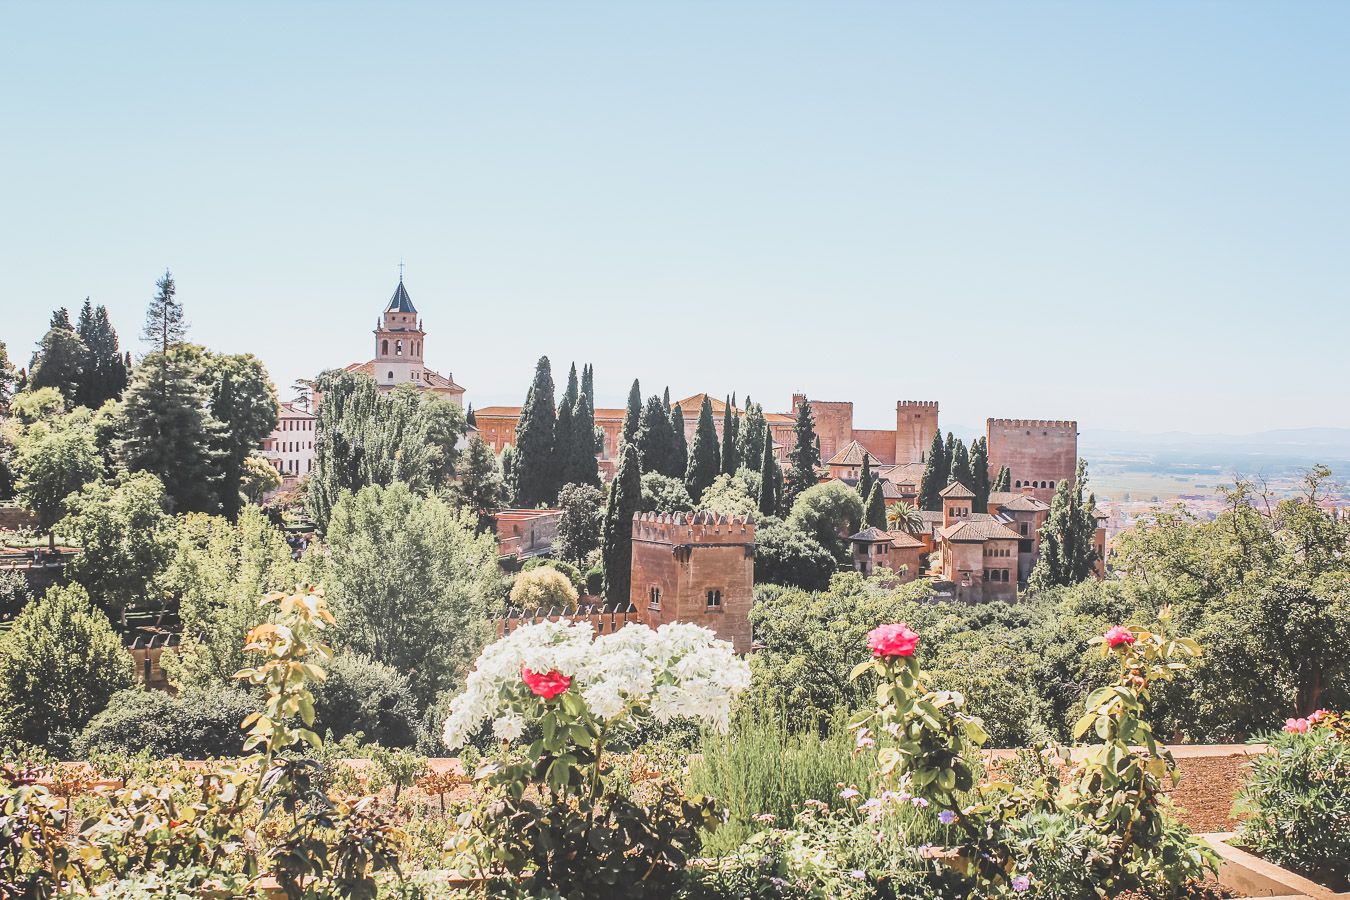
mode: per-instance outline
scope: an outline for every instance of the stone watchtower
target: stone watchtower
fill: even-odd
[[[748,652],[752,643],[749,615],[753,597],[755,540],[753,516],[726,516],[700,512],[668,515],[639,513],[633,519],[630,600],[642,620],[652,627],[669,622],[689,622],[710,628],[719,638],[729,641],[738,653]]]
[[[401,278],[375,329],[375,357],[373,361],[373,376],[378,384],[385,388],[423,380],[425,333],[420,319]]]
[[[925,463],[934,435],[938,430],[939,405],[937,401],[903,401],[897,401],[895,443],[895,463],[899,465]]]

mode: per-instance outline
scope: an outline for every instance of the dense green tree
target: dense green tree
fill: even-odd
[[[761,471],[767,424],[762,406],[755,404],[747,396],[744,414],[738,428],[738,446],[737,451],[738,467],[748,468],[757,471]]]
[[[517,486],[516,450],[512,445],[506,445],[499,456],[499,462],[501,467],[504,486],[507,498],[506,503],[510,506],[516,506]]]
[[[187,325],[183,317],[183,307],[176,297],[176,287],[170,271],[166,269],[165,274],[156,283],[157,293],[148,306],[141,338],[158,353],[160,364],[167,363],[171,349],[183,342],[187,331]]]
[[[332,509],[342,495],[372,484],[387,485],[400,480],[419,493],[428,493],[449,486],[443,479],[447,469],[453,473],[454,465],[443,462],[462,433],[463,419],[455,405],[407,385],[382,394],[372,378],[345,372],[328,372],[320,377],[318,384],[323,399],[317,411],[314,465],[309,477],[306,501],[307,510],[321,529],[326,526]]]
[[[311,580],[304,562],[296,562],[282,532],[269,521],[265,512],[256,506],[245,506],[234,524],[221,517],[197,513],[176,517],[171,562],[158,581],[169,607],[177,610],[182,626],[181,642],[174,652],[163,654],[160,662],[173,682],[181,688],[208,688],[232,683],[234,673],[249,664],[243,649],[246,632],[263,621],[268,611],[258,601],[269,592],[294,589],[298,581]]]
[[[472,403],[469,403],[465,416],[467,425],[476,429],[476,417],[474,412]]]
[[[280,488],[282,484],[282,476],[269,460],[258,451],[254,451],[245,460],[240,488],[240,493],[248,503],[261,504],[267,494]]]
[[[54,547],[54,527],[66,513],[65,499],[89,482],[98,478],[102,470],[92,430],[72,417],[65,421],[33,424],[20,440],[15,465],[17,476],[17,495],[21,503],[34,512],[39,526],[49,533],[49,545]]]
[[[587,565],[592,555],[599,549],[605,520],[605,495],[599,488],[589,484],[568,484],[560,491],[558,504],[560,513],[553,549],[559,559],[579,567]]]
[[[686,487],[696,503],[701,499],[703,493],[721,471],[719,441],[715,426],[710,398],[705,394],[703,399],[685,474]]]
[[[76,331],[87,349],[86,363],[76,398],[77,404],[96,409],[109,400],[117,400],[127,386],[129,374],[124,362],[117,334],[110,322],[106,308],[101,305],[95,307],[87,297],[78,319]]]
[[[579,438],[584,442],[588,435],[578,435],[576,426],[577,404],[580,394],[579,382],[574,362],[570,368],[567,383],[557,405],[557,413],[554,434],[554,445],[555,465],[558,471],[559,487],[568,482],[570,458]]]
[[[921,510],[940,511],[942,507],[940,493],[947,485],[946,479],[950,464],[944,458],[944,447],[940,432],[935,432],[927,457],[919,488],[918,504]]]
[[[632,526],[634,515],[639,512],[642,500],[641,471],[636,449],[631,442],[622,445],[619,467],[611,487],[606,510],[602,550],[603,555],[605,598],[612,603],[627,603],[630,597],[632,546]]]
[[[412,746],[417,740],[420,714],[409,676],[390,666],[358,653],[339,652],[323,664],[325,679],[313,687],[316,728],[322,732],[331,731],[337,739],[352,735],[361,735],[363,742],[389,748]]]
[[[784,524],[802,531],[828,550],[841,565],[849,559],[849,550],[845,537],[857,531],[864,514],[863,504],[856,491],[839,481],[832,481],[813,486],[802,492],[793,503]]]
[[[580,386],[580,393],[590,398],[593,409],[595,400],[594,387],[594,372],[592,364],[584,364]]]
[[[755,577],[757,583],[797,587],[807,590],[823,590],[828,586],[832,576],[838,569],[838,564],[831,552],[805,533],[768,514],[756,524]]]
[[[943,445],[943,459],[945,468],[943,474],[944,487],[952,482],[952,469],[956,461],[955,449],[956,443],[956,439],[953,433],[949,431]]]
[[[643,403],[638,379],[634,379],[628,396],[621,434],[621,443],[631,443],[635,441],[639,429]]]
[[[974,508],[978,511],[986,511],[991,487],[987,450],[987,439],[982,437],[977,439],[973,442],[970,456],[970,465],[973,482],[970,486],[975,495]]]
[[[1058,586],[1069,586],[1093,577],[1097,558],[1094,543],[1096,529],[1095,498],[1090,495],[1084,499],[1087,471],[1086,462],[1080,459],[1075,480],[1062,480],[1057,487],[1047,518],[1040,531],[1041,547],[1039,556],[1030,576],[1029,585],[1032,590],[1044,590]]]
[[[773,445],[771,432],[766,422],[764,429],[760,464],[761,486],[758,508],[762,516],[776,516],[781,508],[783,485],[782,475],[773,453]]]
[[[785,477],[783,502],[790,507],[799,495],[818,483],[818,470],[821,464],[819,443],[814,428],[814,418],[809,404],[804,398],[797,408],[794,429],[794,446],[787,457],[789,465]]]
[[[14,366],[10,358],[5,342],[0,339],[0,417],[10,416],[10,404],[14,394],[17,377]]]
[[[30,363],[28,388],[35,389],[50,387],[57,389],[63,397],[67,407],[73,406],[77,401],[89,362],[89,351],[70,323],[68,311],[63,306],[53,313],[49,329],[39,343]]]
[[[673,478],[657,472],[647,472],[641,478],[642,492],[641,511],[667,514],[692,511],[694,507],[693,501],[682,479]]]
[[[251,354],[219,355],[207,353],[205,357],[206,376],[210,379],[209,407],[212,418],[220,425],[217,442],[217,456],[220,473],[216,483],[220,509],[227,519],[236,519],[242,502],[241,489],[245,464],[250,455],[278,425],[278,403],[276,391],[261,361]]]
[[[222,477],[221,456],[228,439],[222,424],[211,414],[211,391],[200,354],[175,346],[166,357],[152,352],[137,368],[122,401],[116,425],[118,436],[117,455],[129,471],[154,474],[164,485],[174,512],[218,511]]]
[[[498,584],[495,539],[490,534],[477,535],[472,515],[457,512],[438,497],[420,497],[402,483],[386,486],[372,485],[342,499],[334,509],[327,533],[327,551],[323,574],[329,601],[339,625],[337,644],[409,674],[415,698],[424,705],[455,683],[468,669],[488,636],[487,610]]]
[[[479,434],[475,432],[462,452],[457,466],[458,480],[454,486],[453,495],[458,505],[474,514],[481,528],[485,525],[488,514],[505,504],[506,491],[497,457]]]
[[[645,474],[653,472],[673,477],[683,477],[686,462],[679,457],[667,410],[660,397],[653,395],[646,403],[641,414],[635,441],[639,454],[640,463]]]
[[[670,423],[674,446],[671,477],[683,478],[687,469],[689,454],[689,450],[686,432],[686,424],[682,408],[677,404],[672,404],[667,401],[666,405],[670,411]],[[676,461],[680,462],[678,475],[674,470]],[[666,395],[668,399],[669,392],[667,387]]]
[[[158,759],[179,756],[186,759],[201,759],[244,755],[243,745],[246,734],[239,726],[246,717],[261,710],[260,698],[232,685],[224,684],[205,689],[193,688],[175,694],[137,686],[119,691],[81,732],[73,747],[73,757],[86,760],[93,754],[126,754],[128,748],[144,749]]]
[[[27,606],[0,640],[0,730],[10,741],[19,740],[65,753],[69,743],[116,692],[132,684],[132,662],[104,614],[92,608],[85,590],[77,585],[51,588],[41,600]]]
[[[534,379],[527,395],[516,429],[516,502],[519,506],[530,508],[554,503],[562,483],[554,443],[556,418],[554,386],[548,357],[544,356],[537,363]]]
[[[70,563],[67,570],[72,579],[84,587],[96,606],[117,621],[127,608],[159,609],[163,599],[158,582],[172,557],[175,540],[173,522],[165,510],[166,499],[163,486],[152,474],[124,475],[116,484],[94,481],[65,499],[68,515],[62,525],[63,533],[83,549]]]
[[[739,419],[735,406],[735,395],[731,394],[725,401],[721,450],[721,472],[728,475],[734,474],[739,466],[739,443],[737,439]]]
[[[949,476],[949,483],[959,483],[968,488],[972,488],[974,478],[971,466],[969,453],[963,441],[956,439],[954,447],[951,469]]]
[[[880,484],[874,484],[869,493],[864,515],[864,524],[869,527],[874,527],[885,531],[888,526],[886,505]]]
[[[754,516],[758,510],[758,499],[761,492],[760,473],[747,469],[739,469],[734,475],[720,474],[704,493],[699,504],[700,509],[721,515]]]

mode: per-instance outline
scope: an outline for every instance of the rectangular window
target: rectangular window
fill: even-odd
[[[661,592],[659,587],[653,586],[649,590],[649,608],[656,609],[660,609],[661,601]]]

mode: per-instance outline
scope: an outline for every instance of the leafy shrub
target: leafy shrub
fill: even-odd
[[[420,715],[408,678],[393,668],[356,653],[338,653],[326,665],[327,678],[313,687],[316,723],[320,729],[330,731],[338,738],[360,734],[365,741],[391,747],[410,747],[417,741]]]
[[[585,589],[587,594],[593,596],[598,596],[603,592],[604,576],[604,572],[602,567],[597,564],[587,570],[585,578]]]
[[[776,518],[768,517],[761,521],[756,536],[756,578],[758,582],[796,587],[808,590],[823,590],[828,587],[832,575],[838,568],[838,562],[829,550],[803,531],[787,525]]]
[[[663,475],[658,472],[648,472],[641,477],[641,511],[667,514],[693,511],[694,504],[687,488],[682,480]]]
[[[0,620],[10,620],[17,616],[32,599],[33,595],[26,576],[21,571],[10,569],[0,570]]]
[[[838,718],[822,736],[812,732],[790,733],[784,716],[771,711],[766,714],[749,713],[740,717],[727,735],[709,735],[703,743],[701,757],[691,760],[689,768],[689,792],[717,798],[727,812],[727,821],[704,839],[704,852],[714,855],[734,850],[752,833],[766,829],[773,822],[788,824],[808,799],[834,806],[841,804],[839,784],[850,785],[870,794],[876,782],[874,754],[854,754],[854,741],[843,720]]]
[[[578,601],[578,593],[566,575],[557,569],[542,567],[538,567],[523,572],[517,576],[511,590],[510,601],[513,606],[525,609],[546,608],[571,609]]]
[[[78,758],[88,758],[91,754],[116,752],[126,748],[144,748],[157,757],[179,756],[189,759],[234,756],[242,752],[243,736],[239,724],[260,707],[259,701],[231,685],[210,689],[188,689],[176,695],[136,687],[121,691],[112,698],[107,707],[92,719],[75,742],[73,752]]]
[[[547,568],[557,570],[566,576],[576,590],[580,592],[584,586],[584,575],[577,567],[563,560],[544,557],[536,557],[526,562],[521,568],[521,572],[528,572],[540,568]]]
[[[1330,728],[1312,728],[1305,733],[1284,732],[1270,738],[1268,752],[1255,759],[1238,799],[1238,811],[1249,814],[1240,827],[1239,840],[1267,860],[1296,870],[1339,891],[1350,891],[1350,743]]]

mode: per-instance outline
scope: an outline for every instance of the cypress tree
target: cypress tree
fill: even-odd
[[[955,462],[955,445],[956,441],[953,433],[948,431],[943,448],[943,468],[940,473],[942,477],[942,487],[945,487],[952,482],[952,469]]]
[[[7,347],[4,341],[0,339],[0,416],[8,416],[10,412],[10,402],[13,396],[17,377],[14,366],[8,354]]]
[[[621,436],[621,443],[631,443],[635,440],[640,422],[643,403],[638,379],[634,379],[628,398]]]
[[[718,437],[715,426],[710,398],[704,394],[685,476],[685,485],[696,504],[701,498],[703,493],[712,483],[721,471],[719,453]]]
[[[814,419],[809,403],[804,400],[797,409],[794,428],[795,444],[788,457],[789,462],[781,505],[788,508],[800,493],[818,482],[817,470],[821,463],[818,437],[814,430]]]
[[[570,368],[568,381],[562,396],[557,405],[557,414],[554,435],[554,453],[559,473],[559,487],[567,482],[567,478],[570,473],[569,453],[576,441],[575,421],[576,403],[580,393],[576,369],[574,362]]]
[[[871,469],[870,461],[871,457],[869,453],[864,452],[860,476],[856,486],[857,490],[865,505],[869,501],[874,481]]]
[[[975,503],[975,509],[982,512],[987,508],[991,487],[987,454],[987,439],[978,437],[973,443],[970,458],[973,482],[971,489],[976,494]]]
[[[471,427],[476,428],[476,419],[472,403],[469,403],[466,415],[466,423]]]
[[[773,454],[771,433],[766,423],[764,430],[760,469],[761,475],[761,488],[758,500],[760,513],[765,516],[777,515],[780,507],[782,487],[782,477],[776,460]]]
[[[872,486],[866,501],[864,518],[866,526],[878,528],[883,531],[887,529],[887,513],[881,485],[877,483]]]
[[[738,427],[738,451],[739,466],[755,471],[761,466],[766,422],[762,407],[754,403],[747,397],[744,415]]]
[[[585,364],[583,368],[580,387],[580,392],[588,397],[593,410],[595,401],[593,379],[593,366],[590,364]]]
[[[522,507],[528,508],[555,502],[561,478],[556,462],[554,447],[556,412],[554,404],[554,386],[548,356],[542,356],[537,363],[535,376],[526,398],[516,429],[516,455],[513,473],[516,479],[516,503]]]
[[[918,505],[921,510],[940,511],[942,507],[940,493],[946,486],[944,471],[946,465],[944,459],[944,449],[941,433],[935,431],[919,487]]]
[[[667,473],[670,477],[683,478],[688,464],[689,451],[687,439],[685,421],[682,409],[676,404],[669,403],[667,398],[666,406],[669,410],[671,431],[673,440],[673,447],[671,463],[671,471]],[[668,387],[665,396],[669,397]]]
[[[1008,466],[1002,466],[991,490],[993,492],[1007,492],[1011,490],[1011,474]]]
[[[653,395],[646,403],[641,414],[636,441],[642,473],[653,472],[682,479],[684,473],[684,461],[677,458],[677,449],[667,409],[659,396]]]
[[[739,460],[737,434],[738,418],[735,411],[735,394],[726,399],[724,410],[721,452],[721,471],[725,474],[734,474],[738,467]]]
[[[630,442],[622,445],[619,467],[612,485],[606,510],[602,548],[606,598],[610,603],[627,604],[630,599],[633,518],[641,507],[641,472],[636,447]]]
[[[1089,495],[1085,501],[1083,493],[1087,478],[1086,462],[1079,459],[1075,480],[1061,480],[1056,489],[1047,518],[1040,531],[1040,554],[1029,579],[1029,588],[1035,592],[1061,586],[1069,586],[1086,580],[1094,575],[1097,556],[1093,543],[1096,529],[1095,496]]]
[[[601,484],[596,457],[597,451],[592,397],[587,388],[589,366],[583,372],[583,376],[572,419],[572,443],[567,450],[563,483],[588,485],[597,487]]]
[[[958,482],[970,490],[973,484],[973,474],[971,468],[969,453],[963,441],[956,439],[948,484]]]

